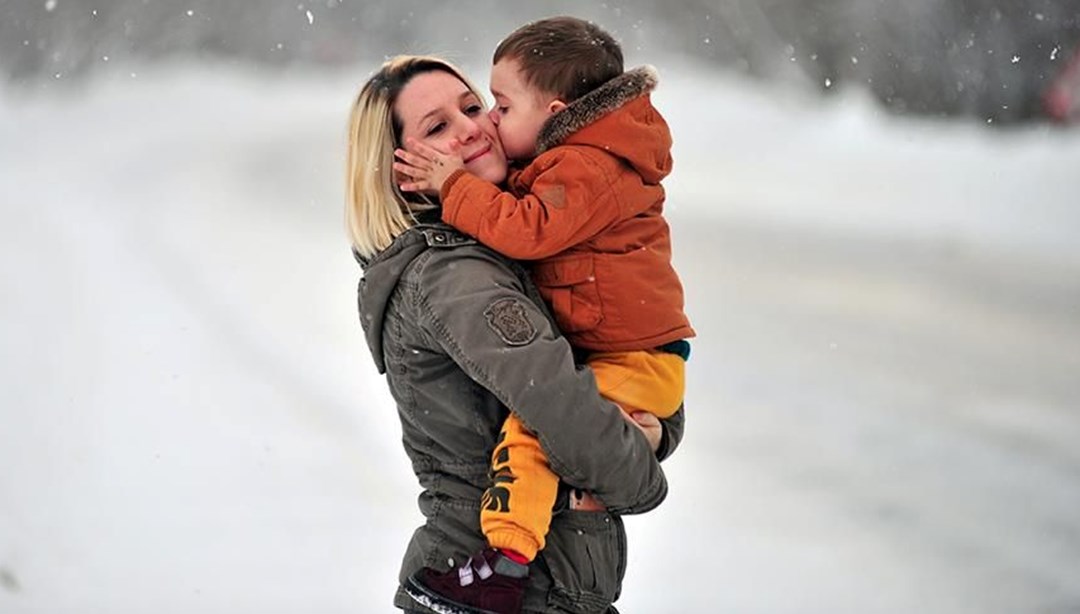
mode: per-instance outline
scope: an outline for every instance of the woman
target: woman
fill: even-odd
[[[479,94],[455,67],[437,58],[408,56],[391,59],[363,86],[351,114],[347,168],[347,220],[354,251],[365,272],[358,291],[361,322],[376,365],[385,375],[399,410],[405,448],[423,490],[418,503],[427,521],[413,534],[404,558],[394,606],[419,612],[425,596],[412,591],[410,579],[424,567],[439,570],[469,586],[503,582],[482,605],[485,611],[568,612],[613,612],[626,562],[625,535],[619,514],[640,513],[659,505],[666,493],[666,483],[658,462],[674,448],[682,434],[682,412],[663,424],[636,425],[624,419],[620,409],[599,397],[591,371],[576,368],[570,346],[558,333],[525,270],[440,222],[437,202],[401,193],[392,171],[393,152],[410,138],[445,152],[456,139],[469,171],[489,181],[501,182],[507,173],[507,161]],[[552,467],[569,487],[593,492],[607,505],[607,511],[563,511],[554,517],[544,552],[525,571],[512,569],[486,551],[479,525],[481,495],[497,491],[489,474],[491,451],[510,407],[540,439]]]

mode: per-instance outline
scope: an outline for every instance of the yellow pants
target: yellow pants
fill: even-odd
[[[551,471],[539,442],[512,413],[504,424],[492,456],[493,485],[484,493],[481,510],[481,527],[491,547],[514,550],[532,560],[544,546],[558,487],[559,477]],[[600,394],[618,405],[627,413],[643,410],[662,418],[669,417],[677,411],[683,400],[685,384],[685,359],[675,354],[652,350],[645,351],[598,353],[591,356],[587,362],[594,372]]]

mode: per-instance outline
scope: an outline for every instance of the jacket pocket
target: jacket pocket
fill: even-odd
[[[626,564],[625,535],[621,519],[606,512],[567,511],[554,517],[544,548],[539,557],[548,568],[552,581],[552,587],[548,594],[548,605],[557,611],[578,614],[592,614],[606,611],[619,595]]]
[[[533,277],[543,297],[551,307],[560,329],[567,333],[575,333],[587,331],[596,327],[603,319],[602,307],[595,277],[594,255],[590,254],[576,254],[538,263],[533,267]]]

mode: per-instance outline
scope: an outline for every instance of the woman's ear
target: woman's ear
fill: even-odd
[[[554,99],[548,104],[547,109],[550,114],[556,113],[564,109],[568,106],[566,103],[559,99]]]

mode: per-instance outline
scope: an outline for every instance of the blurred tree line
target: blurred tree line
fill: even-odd
[[[0,0],[0,68],[8,82],[31,87],[52,81],[75,82],[113,66],[180,58],[280,66],[341,66],[406,52],[435,52],[455,58],[488,58],[497,41],[520,23],[563,12],[596,21],[620,38],[631,64],[678,56],[763,78],[801,80],[825,92],[856,83],[866,86],[889,108],[901,112],[979,117],[998,122],[1022,121],[1040,116],[1040,96],[1080,44],[1080,0],[669,0],[663,3],[631,0],[586,4],[561,0],[521,3],[482,0],[470,2],[338,0],[88,0]]]

